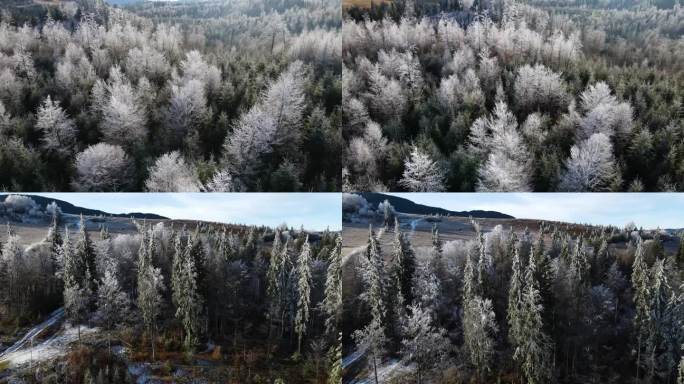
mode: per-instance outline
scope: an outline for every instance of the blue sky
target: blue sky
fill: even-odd
[[[174,219],[193,219],[220,222],[276,226],[284,222],[293,227],[303,226],[311,230],[322,230],[328,227],[332,230],[341,230],[341,194],[332,193],[212,193],[42,193],[34,194],[66,201],[80,207],[96,209],[111,213],[126,213],[135,212],[154,213]]]
[[[623,226],[630,221],[645,228],[684,228],[684,193],[522,193],[394,193],[393,195],[409,199],[416,203],[457,211],[478,209],[499,211],[520,218],[540,219],[594,224]]]

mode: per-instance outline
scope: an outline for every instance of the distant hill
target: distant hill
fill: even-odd
[[[39,206],[44,207],[53,201],[58,204],[63,213],[79,215],[82,214],[88,216],[101,216],[121,217],[128,218],[132,217],[138,219],[145,219],[168,220],[167,217],[149,213],[137,213],[139,212],[129,213],[113,214],[98,210],[79,207],[65,201],[36,195],[22,194],[22,195],[27,196],[34,200]],[[0,202],[4,202],[9,195],[10,194],[0,194]]]
[[[374,207],[385,200],[388,200],[390,204],[394,207],[396,211],[403,213],[429,215],[441,215],[461,217],[487,218],[504,219],[514,219],[515,217],[502,213],[494,211],[472,210],[474,211],[450,211],[442,208],[432,207],[415,203],[409,200],[395,196],[378,193],[357,193],[362,196]]]

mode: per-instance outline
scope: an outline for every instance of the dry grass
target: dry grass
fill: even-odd
[[[350,8],[356,6],[362,8],[369,8],[371,7],[371,3],[376,3],[374,4],[379,5],[385,3],[389,3],[393,0],[342,0],[342,4],[343,8]]]

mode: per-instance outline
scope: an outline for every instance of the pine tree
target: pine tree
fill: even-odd
[[[445,360],[451,348],[450,343],[445,330],[434,326],[430,311],[426,310],[419,306],[412,306],[409,311],[410,315],[408,317],[402,332],[405,336],[402,342],[402,354],[406,361],[415,363],[417,367],[418,384],[421,384],[423,376],[430,370],[436,367]]]
[[[368,351],[374,374],[375,384],[380,384],[377,371],[377,361],[385,352],[386,338],[384,329],[379,319],[373,318],[370,323],[360,330],[354,332],[353,337],[359,349]]]
[[[101,286],[99,287],[97,299],[97,305],[100,319],[105,329],[109,331],[124,321],[127,317],[130,302],[128,296],[122,290],[117,279],[116,272],[110,269],[106,269],[103,277]],[[108,347],[111,354],[111,336],[108,332]]]
[[[81,216],[79,226],[79,235],[76,243],[74,247],[74,256],[77,261],[78,270],[76,272],[76,278],[80,287],[85,288],[86,283],[91,284],[87,289],[92,291],[96,290],[95,280],[97,277],[95,254],[92,243],[86,228],[86,224],[82,214]],[[89,275],[90,279],[86,278],[86,275]]]
[[[398,284],[398,293],[400,293],[406,306],[410,306],[413,302],[413,280],[416,268],[415,256],[412,249],[409,241],[405,234],[401,233],[398,220],[395,217],[395,236],[393,244],[392,258],[393,272],[393,280]]]
[[[342,382],[342,375],[343,371],[342,362],[342,333],[340,332],[337,338],[337,343],[335,343],[333,347],[331,347],[328,354],[329,356],[329,362],[330,368],[329,370],[327,384],[338,384]]]
[[[174,233],[173,240],[173,255],[171,275],[172,301],[175,307],[178,308],[182,294],[182,276],[185,257],[185,251],[182,245],[182,236],[184,231],[178,233]]]
[[[678,250],[676,256],[676,261],[679,266],[684,266],[684,232],[683,230],[680,234],[679,239],[679,245]]]
[[[525,286],[524,276],[520,261],[519,250],[515,246],[514,251],[512,265],[512,273],[509,290],[507,315],[509,326],[509,339],[512,345],[519,345],[522,343],[523,327],[523,297]]]
[[[652,276],[650,280],[650,307],[648,323],[648,336],[646,342],[646,350],[648,354],[646,358],[647,373],[649,380],[665,380],[670,377],[676,366],[676,360],[672,359],[669,352],[677,347],[670,345],[675,330],[671,328],[672,325],[670,316],[672,312],[670,305],[671,292],[666,273],[663,259],[659,259],[654,262]]]
[[[366,298],[370,306],[372,318],[377,320],[378,324],[383,324],[387,314],[387,310],[385,300],[386,282],[385,267],[380,247],[374,233],[371,227],[367,249],[368,265],[362,272],[364,273],[364,278],[367,288]]]
[[[297,269],[298,281],[297,289],[298,295],[297,310],[295,320],[295,330],[298,336],[298,354],[301,354],[301,348],[302,340],[307,330],[307,326],[309,319],[309,313],[311,297],[311,249],[307,236],[298,259]]]
[[[493,309],[491,300],[482,298],[476,295],[465,303],[463,319],[463,326],[464,346],[470,363],[476,370],[479,379],[483,379],[485,375],[491,371],[491,366],[495,343],[494,335],[498,330]]]
[[[632,267],[632,287],[634,292],[633,296],[636,309],[634,324],[637,340],[637,368],[636,377],[639,378],[639,370],[643,363],[642,358],[643,343],[648,336],[648,324],[650,320],[650,281],[646,264],[644,257],[644,250],[641,238],[637,238],[637,247],[634,261]]]
[[[521,369],[527,383],[533,384],[546,383],[551,379],[551,342],[548,336],[543,331],[544,326],[542,316],[543,309],[542,300],[535,277],[536,273],[536,266],[531,253],[525,277],[525,285],[520,315],[520,335],[515,346],[514,359],[520,363]]]
[[[326,276],[324,297],[322,306],[326,315],[325,325],[326,331],[329,335],[334,335],[338,333],[341,321],[342,309],[342,285],[341,281],[342,261],[341,257],[342,239],[339,234],[335,241],[335,246],[330,254],[328,267]]]
[[[200,330],[200,315],[203,303],[198,291],[197,279],[197,275],[194,258],[186,256],[182,261],[181,269],[179,279],[179,291],[178,304],[176,312],[176,316],[181,322],[185,333],[183,342],[186,352],[190,357],[194,353],[198,342]]]
[[[155,268],[151,263],[143,265],[143,270],[138,275],[138,307],[141,312],[144,324],[149,335],[152,349],[152,359],[154,362],[155,356],[155,350],[157,326],[157,320],[161,313],[162,305],[163,301],[162,294],[165,288],[163,281],[163,277],[159,268]]]

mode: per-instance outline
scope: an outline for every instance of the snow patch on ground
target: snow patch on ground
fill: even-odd
[[[50,360],[66,354],[70,345],[78,341],[78,327],[68,327],[44,341],[32,346],[30,341],[20,349],[4,354],[0,358],[0,362],[7,362],[10,367],[16,367],[28,364]],[[98,332],[99,328],[92,327],[81,326],[80,333],[82,337]]]
[[[379,365],[378,366],[378,382],[383,383],[390,381],[394,376],[401,377],[414,372],[415,368],[413,365],[407,365],[399,359],[391,359]],[[366,377],[356,379],[351,381],[350,384],[375,384],[375,376],[372,367],[363,372]]]

